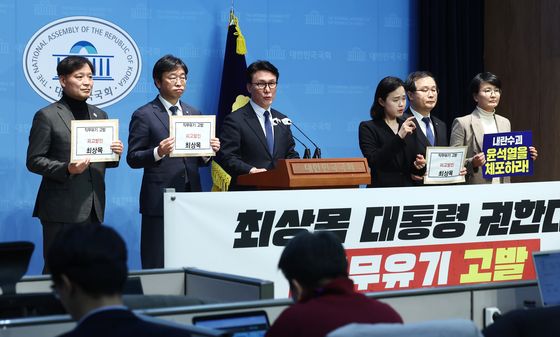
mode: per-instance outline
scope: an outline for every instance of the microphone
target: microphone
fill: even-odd
[[[315,149],[313,154],[313,158],[321,158],[321,150],[305,133],[295,124],[288,118],[286,118],[288,117],[284,118],[280,121],[285,125],[292,125],[308,140],[315,146]]]
[[[311,153],[309,148],[300,140],[292,134],[292,136],[297,142],[303,146],[305,150],[304,151],[303,159],[310,159],[311,157]],[[272,118],[272,122],[274,126],[279,125],[279,124],[284,126],[288,125],[290,125],[285,123],[284,119],[282,120],[281,120],[277,118]]]

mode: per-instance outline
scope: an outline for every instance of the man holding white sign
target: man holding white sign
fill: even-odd
[[[177,116],[202,115],[198,110],[180,100],[185,89],[188,71],[186,64],[180,59],[171,55],[165,55],[156,62],[153,69],[153,80],[159,91],[159,95],[155,99],[139,108],[133,113],[129,128],[127,162],[131,168],[143,168],[144,172],[140,194],[140,211],[142,215],[141,234],[141,260],[143,269],[164,267],[163,229],[163,191],[167,188],[173,188],[178,192],[201,192],[201,184],[198,170],[200,165],[206,165],[211,157],[171,157],[172,152],[175,148],[175,137],[170,136],[170,116]],[[216,138],[210,138],[210,147],[214,153],[220,150],[220,141]]]
[[[104,219],[105,197],[105,185],[104,180],[105,168],[117,167],[120,162],[91,162],[89,157],[71,163],[71,122],[78,120],[104,120],[108,118],[106,112],[86,103],[92,92],[94,68],[92,64],[87,58],[79,56],[69,56],[61,61],[56,68],[62,90],[62,99],[40,110],[35,114],[30,132],[26,163],[29,171],[43,176],[32,215],[39,218],[43,227],[43,255],[46,260],[46,253],[57,233],[62,229],[71,225],[79,225],[100,224]],[[110,150],[119,156],[123,150],[123,143],[118,139],[110,144]],[[43,272],[48,272],[46,267]]]
[[[426,157],[426,148],[429,146],[448,146],[447,131],[446,124],[441,120],[431,114],[437,103],[439,90],[434,77],[429,71],[417,71],[410,74],[405,83],[405,88],[410,105],[403,115],[404,119],[414,116],[413,120],[416,125],[415,137],[416,149],[416,153]],[[416,184],[422,184],[422,178],[414,175],[412,177]]]
[[[455,164],[455,170],[443,170],[438,166],[430,165],[431,163],[427,151],[428,147],[449,147],[446,124],[441,120],[431,114],[437,103],[439,91],[437,84],[433,75],[427,71],[416,71],[409,74],[405,83],[405,87],[410,104],[409,108],[405,112],[403,116],[404,119],[414,116],[413,120],[416,126],[414,141],[417,155],[423,155],[427,161],[427,169],[426,176],[440,176],[441,173],[450,173],[452,176],[441,176],[438,183],[454,183],[464,181],[464,177],[458,177],[457,172],[462,176],[466,175],[466,169],[462,166],[458,169]],[[415,185],[434,183],[434,179],[430,180],[423,177],[411,175]],[[440,149],[432,148],[431,152],[439,156]],[[441,149],[441,153],[444,157],[447,150]],[[452,165],[452,161],[445,164]]]

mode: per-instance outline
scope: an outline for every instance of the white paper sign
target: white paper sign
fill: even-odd
[[[460,175],[461,168],[464,166],[464,162],[466,155],[466,147],[427,147],[426,154],[427,167],[426,174],[424,177],[424,184],[448,184],[465,182],[465,176]]]
[[[72,163],[89,158],[91,162],[102,162],[119,161],[119,156],[112,151],[110,147],[112,142],[118,140],[118,130],[119,124],[117,119],[106,119],[102,120],[71,120],[71,161]]]
[[[187,116],[170,116],[170,136],[175,138],[174,150],[170,153],[171,157],[206,156],[214,156],[215,154],[210,145],[210,139],[215,137],[215,115],[204,116],[198,115],[191,115]]]

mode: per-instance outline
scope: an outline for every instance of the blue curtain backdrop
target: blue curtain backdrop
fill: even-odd
[[[0,5],[0,122],[0,141],[3,145],[0,158],[0,241],[31,240],[37,245],[28,274],[39,274],[42,266],[42,236],[40,222],[31,216],[40,177],[27,171],[25,161],[29,130],[34,113],[49,103],[33,90],[25,78],[22,65],[23,51],[30,38],[42,27],[56,20],[70,16],[93,16],[114,23],[126,31],[138,45],[142,58],[142,71],[139,81],[127,97],[105,108],[110,117],[120,119],[120,137],[126,146],[131,112],[158,94],[151,79],[151,70],[155,60],[169,52],[184,59],[190,68],[186,92],[183,99],[208,114],[215,114],[217,110],[230,5],[230,0],[121,1],[107,0],[89,1],[39,0],[35,1],[1,0]],[[288,115],[322,148],[323,157],[346,157],[361,156],[358,145],[357,130],[360,121],[368,118],[373,93],[379,80],[389,74],[403,77],[416,66],[415,42],[410,38],[417,29],[415,2],[410,0],[379,1],[363,0],[258,1],[236,0],[235,11],[247,41],[247,63],[260,59],[268,59],[278,67],[281,73],[275,107]],[[129,267],[139,269],[139,226],[138,199],[142,170],[131,170],[122,158],[120,168],[107,170],[107,190],[106,223],[114,227],[124,236],[129,248]],[[205,177],[206,190],[211,187],[207,171]]]

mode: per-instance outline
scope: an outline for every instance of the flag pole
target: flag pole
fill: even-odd
[[[234,11],[234,0],[231,0],[231,2],[230,17],[229,24],[230,26],[234,24],[234,20],[235,16]]]

